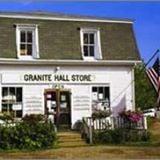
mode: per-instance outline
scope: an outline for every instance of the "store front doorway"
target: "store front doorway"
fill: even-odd
[[[53,121],[55,125],[56,123],[57,128],[71,128],[71,92],[69,90],[61,89],[46,89],[44,94],[45,106],[45,114]]]

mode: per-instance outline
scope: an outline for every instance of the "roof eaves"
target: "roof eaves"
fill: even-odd
[[[15,12],[0,12],[0,17],[5,18],[13,18],[28,19],[32,19],[49,20],[55,20],[72,21],[80,21],[97,22],[103,22],[120,23],[131,23],[135,22],[133,20],[125,19],[106,18],[99,17],[85,16],[77,16],[61,14],[56,14],[34,13],[35,12],[31,13],[32,12],[27,13],[21,12],[22,13],[18,12],[17,13]]]
[[[59,65],[76,66],[80,65],[87,66],[103,66],[114,65],[112,66],[118,65],[118,66],[122,65],[129,66],[127,65],[131,66],[129,65],[135,65],[142,62],[141,60],[107,60],[95,61],[91,61],[75,60],[44,60],[46,59],[42,60],[25,60],[21,61],[23,60],[13,59],[7,59],[1,58],[0,60],[0,64],[4,64],[27,65]]]

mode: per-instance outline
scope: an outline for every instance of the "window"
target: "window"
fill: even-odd
[[[109,110],[110,108],[110,100],[109,87],[107,86],[93,86],[92,89],[92,110],[93,112],[97,110]]]
[[[30,55],[31,57],[33,50],[33,31],[25,30],[21,30],[20,33],[20,54],[21,56],[26,55]]]
[[[83,36],[83,48],[84,56],[87,57],[94,57],[95,55],[95,34],[93,33],[84,33]]]
[[[100,31],[96,29],[83,29],[85,28],[81,29],[81,41],[82,57],[85,59],[100,59],[102,58],[101,55],[100,38]]]
[[[2,87],[2,112],[6,112],[12,114],[14,114],[15,117],[22,117],[22,88],[20,87]]]
[[[39,54],[38,39],[38,32],[37,25],[17,25],[17,32],[16,36],[17,40],[17,49],[18,57],[21,58],[39,58]]]

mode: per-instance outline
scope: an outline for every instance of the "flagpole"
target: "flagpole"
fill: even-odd
[[[159,51],[160,53],[160,49],[157,49],[152,56],[147,62],[148,63],[144,63],[144,66],[141,68],[140,73],[141,75],[141,71],[142,72],[146,69],[148,68],[146,68],[147,66],[158,53]]]
[[[155,53],[153,55],[148,61],[145,65],[144,68],[151,62],[153,58],[157,55],[160,50],[158,48]]]

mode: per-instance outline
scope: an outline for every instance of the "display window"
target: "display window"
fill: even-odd
[[[109,91],[110,93],[109,89],[111,89],[107,86],[93,86],[92,89],[92,110],[93,112],[97,110],[109,110],[110,108],[110,95]]]
[[[22,87],[2,87],[2,110],[3,114],[5,112],[11,114],[12,114],[16,117],[22,117]]]

